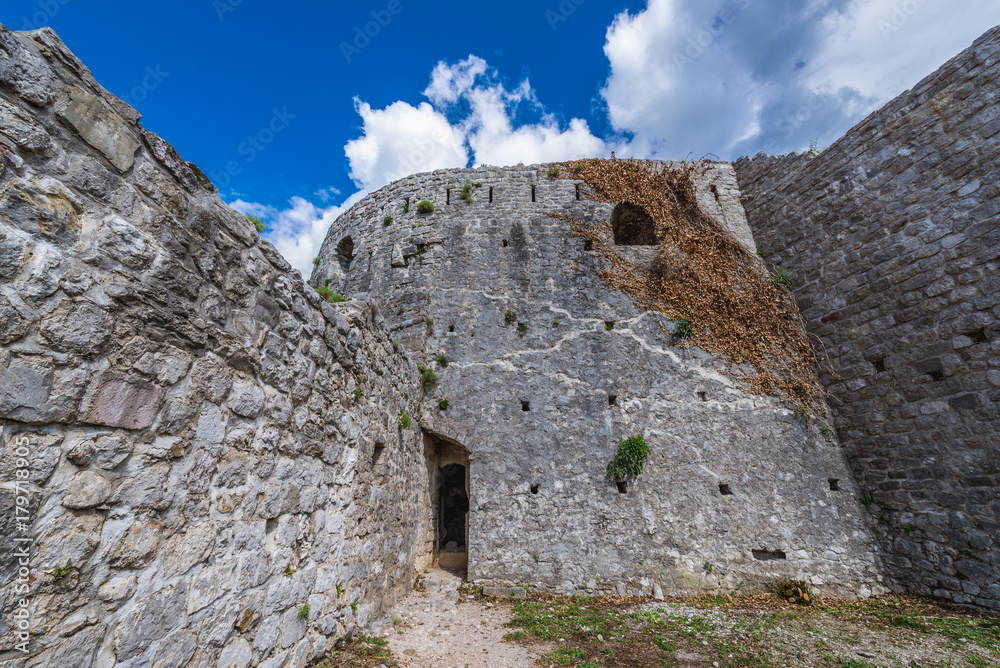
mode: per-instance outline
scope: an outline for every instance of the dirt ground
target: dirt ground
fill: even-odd
[[[773,596],[744,598],[714,597],[657,602],[649,598],[570,598],[531,594],[526,600],[485,599],[479,590],[463,587],[460,577],[434,568],[422,577],[420,589],[409,594],[384,620],[373,637],[357,638],[318,667],[390,668],[512,668],[540,666],[586,668],[642,668],[663,666],[681,668],[797,667],[808,668],[928,668],[935,667],[1000,668],[1000,617],[909,597],[888,597],[855,602],[823,601],[798,606]]]

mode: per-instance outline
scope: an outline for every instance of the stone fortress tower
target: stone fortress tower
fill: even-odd
[[[334,223],[308,285],[243,216],[224,205],[203,173],[141,124],[138,112],[104,89],[50,29],[17,34],[0,25],[0,526],[0,665],[4,668],[182,666],[305,666],[337,640],[367,627],[409,590],[418,571],[434,562],[467,570],[470,581],[564,592],[680,593],[761,591],[778,579],[804,579],[824,594],[850,597],[908,590],[993,609],[1000,607],[1000,177],[999,27],[823,152],[701,165],[681,198],[702,232],[670,255],[651,246],[674,233],[661,214],[672,206],[663,165],[646,162],[603,191],[594,184],[606,160],[567,165],[449,170],[406,178],[369,196]],[[820,380],[829,392],[797,415],[801,383],[779,385],[783,398],[746,389],[752,354],[729,369],[735,349],[696,337],[692,347],[670,335],[688,316],[694,329],[717,337],[781,321],[765,342],[804,325],[821,344]],[[719,304],[673,314],[637,275],[667,278],[677,302],[694,300],[689,269],[706,257],[739,258],[740,281],[703,287]],[[639,434],[652,448],[641,476],[612,481],[605,470],[620,438]],[[791,276],[791,291],[761,288],[779,267]],[[345,304],[326,301],[314,288],[348,295]],[[728,309],[730,318],[705,322],[708,312]],[[434,213],[418,213],[424,198],[437,205]]]
[[[403,179],[367,197],[332,224],[310,283],[375,301],[391,334],[411,356],[441,377],[437,387],[425,393],[420,420],[430,453],[445,446],[449,465],[455,451],[462,452],[469,497],[467,554],[448,554],[445,537],[430,548],[446,562],[467,558],[469,581],[486,584],[520,584],[566,593],[648,593],[656,582],[668,594],[729,590],[761,591],[777,579],[806,579],[821,591],[847,597],[881,590],[873,540],[841,448],[774,398],[744,393],[719,370],[720,361],[698,349],[672,346],[669,320],[637,308],[629,298],[601,281],[594,242],[574,235],[569,222],[550,216],[554,212],[582,219],[611,221],[617,231],[614,243],[634,258],[652,260],[657,254],[656,238],[638,239],[622,220],[634,207],[591,201],[587,184],[565,167],[543,166],[446,170]],[[700,205],[756,259],[732,166],[716,163],[696,183]],[[643,433],[653,449],[642,475],[618,487],[604,472],[619,439]],[[441,467],[430,496],[447,493]],[[419,213],[417,205],[423,199],[436,204],[434,213]],[[652,228],[652,220],[635,224],[640,233]]]

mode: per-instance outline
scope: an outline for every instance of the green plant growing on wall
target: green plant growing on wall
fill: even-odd
[[[607,476],[616,481],[623,481],[630,476],[635,477],[641,474],[645,460],[651,451],[645,437],[641,434],[619,440],[617,452],[607,466]]]
[[[426,324],[429,335],[434,333],[434,323],[435,321],[433,317],[429,317],[426,320]]]
[[[508,325],[513,324],[517,319],[517,312],[513,310],[508,308],[505,313],[505,323]]]
[[[786,270],[779,268],[771,278],[773,284],[787,286],[791,285],[792,281],[791,275]]]
[[[403,209],[403,213],[406,214],[410,212],[410,205],[408,201],[407,200],[404,204]]]
[[[871,505],[875,502],[871,496],[864,496],[862,497],[861,497],[860,501],[862,505]]]
[[[421,200],[417,205],[417,209],[418,213],[423,214],[429,214],[435,212],[435,205],[431,201],[427,200]]]
[[[316,288],[315,290],[321,298],[328,302],[335,303],[341,303],[347,300],[346,296],[330,289],[327,284]]]
[[[522,338],[527,334],[528,328],[528,324],[521,322],[519,322],[517,328],[518,335]]]
[[[560,319],[556,318],[554,318],[552,323],[554,327],[556,327],[560,325]]]
[[[447,368],[449,364],[449,360],[445,354],[441,354],[436,357],[436,359],[439,365],[443,368]]]
[[[614,321],[606,321],[605,323],[605,327],[606,331],[611,331],[614,329],[614,325],[615,325]]]
[[[899,527],[903,533],[908,534],[916,530],[916,528],[913,524],[909,523],[904,523]]]
[[[56,566],[51,573],[52,581],[56,582],[68,576],[74,571],[78,571],[77,567],[73,566],[71,559],[67,559],[66,565],[64,567]]]
[[[388,215],[384,217],[383,222],[383,226],[388,226],[392,224],[394,220],[392,216]]]
[[[292,568],[290,564],[289,564],[284,571],[284,576],[289,576],[293,575],[296,571]]]
[[[259,217],[248,215],[245,218],[253,224],[259,233],[265,233],[266,227],[263,221]]]
[[[673,336],[682,339],[690,339],[693,335],[693,329],[690,321],[683,318],[676,321],[674,330],[672,331]]]
[[[554,166],[549,169],[547,173],[549,177],[554,178],[559,177],[562,171],[560,167]]]
[[[448,399],[441,399],[439,400],[438,401],[438,405],[439,409],[443,411],[448,409],[450,407],[450,403]]]
[[[314,257],[313,264],[316,266],[320,265],[321,259],[320,257],[316,257],[315,259]]]
[[[405,412],[401,412],[398,420],[399,426],[405,429],[409,428],[412,423],[412,418]]]
[[[397,340],[394,340],[392,344],[394,351],[399,351],[401,347],[401,343]]]
[[[301,606],[300,607],[297,612],[297,617],[306,620],[308,620],[310,612],[310,604],[306,603]]]
[[[710,562],[705,562],[704,567],[703,565],[704,570],[708,573],[712,573],[714,569],[714,565]]]
[[[834,435],[834,431],[828,426],[824,425],[820,429],[821,434],[826,437],[830,437]]]
[[[337,585],[336,589],[337,597],[338,599],[342,597],[344,593],[344,589],[339,585]]]
[[[364,395],[363,388],[359,387],[354,390],[354,397],[357,402],[359,402],[363,399]]]
[[[474,186],[471,182],[467,182],[462,186],[460,198],[464,201],[470,203],[474,200],[472,195]]]
[[[421,382],[425,390],[433,390],[439,385],[439,378],[432,368],[418,367],[421,374]]]
[[[355,599],[350,605],[352,611],[356,616],[357,610],[357,604],[359,599]]]

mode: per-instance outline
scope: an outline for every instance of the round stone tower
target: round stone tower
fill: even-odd
[[[805,580],[822,593],[847,597],[882,591],[873,542],[853,479],[835,439],[820,434],[821,423],[803,421],[774,397],[746,394],[720,370],[720,360],[697,348],[682,349],[672,345],[664,317],[638,309],[628,297],[604,284],[590,244],[554,213],[577,219],[621,221],[635,214],[627,205],[588,200],[583,180],[547,165],[524,167],[445,170],[406,178],[369,195],[332,224],[310,281],[351,297],[367,295],[376,302],[401,352],[429,369],[422,411],[415,419],[423,432],[433,499],[424,551],[446,566],[468,569],[468,580],[483,585],[528,585],[550,591],[648,593],[658,585],[667,595],[722,591],[761,591],[777,580]],[[731,166],[716,162],[696,182],[700,206],[749,251],[755,251]],[[621,483],[607,477],[606,470],[620,439],[642,434],[652,449],[640,476]],[[655,249],[624,233],[619,242],[635,257],[653,256]]]

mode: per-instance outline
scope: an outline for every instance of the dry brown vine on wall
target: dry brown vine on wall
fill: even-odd
[[[679,347],[697,346],[727,362],[726,373],[748,392],[775,395],[797,406],[810,407],[822,393],[815,375],[816,359],[792,296],[786,287],[774,283],[762,261],[749,253],[702,211],[697,202],[695,181],[711,164],[701,161],[660,165],[615,159],[592,159],[563,163],[565,178],[582,178],[589,187],[582,189],[585,199],[615,204],[628,203],[645,211],[652,220],[659,246],[656,260],[650,263],[629,259],[616,245],[610,220],[586,221],[556,213],[549,215],[570,222],[574,235],[589,239],[600,262],[600,277],[609,286],[629,296],[638,307],[676,321],[682,319],[691,322],[691,338],[672,338]]]

